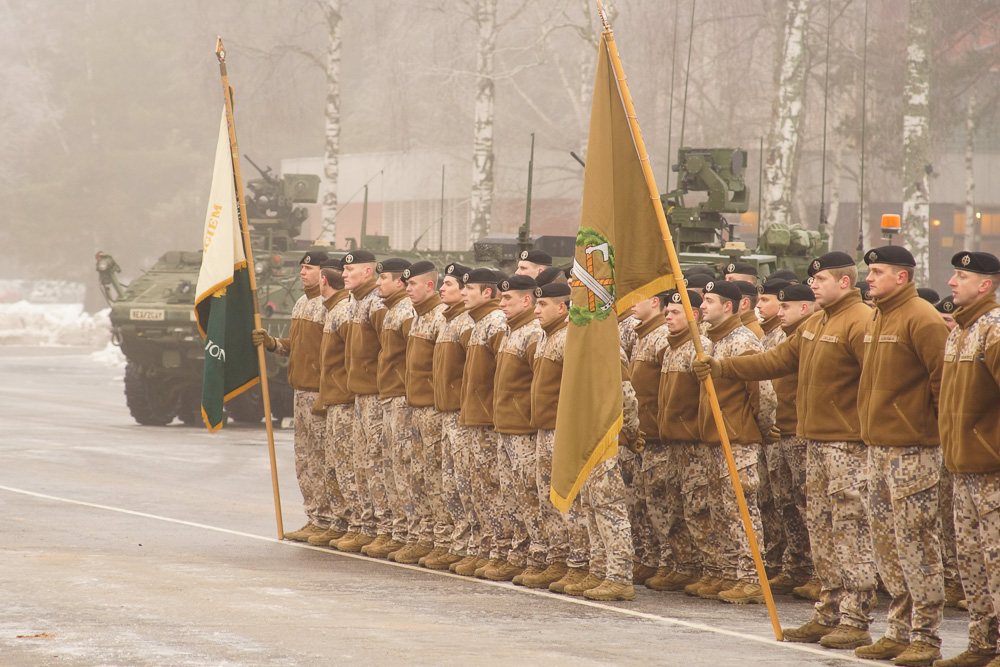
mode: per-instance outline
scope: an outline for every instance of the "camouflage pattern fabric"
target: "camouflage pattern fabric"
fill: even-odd
[[[957,563],[967,600],[969,615],[969,649],[983,653],[992,653],[999,649],[997,641],[997,614],[1000,609],[1000,502],[1000,473],[952,473],[954,488],[954,521],[957,550]]]
[[[511,521],[511,538],[507,561],[517,567],[533,566],[544,569],[546,565],[547,542],[543,538],[539,520],[539,497],[537,491],[536,434],[498,434],[498,466],[504,511]]]
[[[657,568],[661,558],[663,549],[657,540],[648,512],[646,501],[648,495],[644,486],[644,480],[642,472],[642,455],[622,447],[619,451],[620,473],[625,485],[625,500],[632,529],[633,551],[636,561],[650,567]]]
[[[806,519],[816,573],[822,585],[819,601],[815,605],[813,621],[829,626],[842,624],[862,629],[869,628],[876,581],[871,530],[866,506],[868,490],[868,448],[861,442],[832,442],[807,440],[806,482],[807,508]]]
[[[410,489],[417,514],[422,518],[419,530],[419,542],[433,542],[434,546],[449,548],[454,527],[446,504],[446,498],[454,493],[454,478],[449,476],[450,490],[444,487],[442,451],[442,414],[430,406],[410,409],[412,413],[412,465],[410,475]]]
[[[587,516],[588,534],[591,546],[590,563],[590,572],[611,582],[632,584],[633,544],[630,524],[625,499],[625,485],[615,456],[595,466],[582,488],[580,494],[583,508]]]
[[[473,501],[479,524],[482,528],[477,550],[480,558],[497,559],[505,559],[510,546],[511,524],[503,501],[498,466],[498,436],[492,427],[484,426],[467,426],[465,430],[471,455]],[[474,539],[473,546],[478,545]]]
[[[363,523],[364,534],[373,536],[377,534],[392,534],[392,515],[387,496],[385,473],[387,466],[382,453],[383,412],[380,399],[377,394],[355,396],[354,431],[354,459],[355,477],[359,493],[368,495],[374,516],[371,524]]]
[[[589,559],[589,544],[586,537],[586,518],[580,514],[579,502],[575,500],[568,513],[564,515],[551,504],[549,493],[551,482],[551,472],[555,429],[544,429],[538,431],[536,439],[536,486],[539,502],[539,521],[544,539],[547,545],[546,563],[565,562],[574,562],[570,567],[585,567]],[[571,559],[570,552],[573,545],[570,534],[571,524],[576,532],[577,541],[576,548]],[[580,539],[582,533],[582,544]]]
[[[954,519],[953,490],[953,484],[951,474],[943,464],[939,476],[938,496],[939,500],[939,515],[941,522],[941,529],[940,540],[944,580],[947,585],[960,585],[960,577],[957,565],[956,542]]]
[[[715,447],[716,465],[720,480],[722,514],[714,519],[716,529],[722,533],[728,530],[728,539],[724,544],[722,553],[723,573],[726,578],[759,583],[749,540],[745,530],[722,447]],[[755,537],[759,548],[764,544],[762,523],[756,495],[760,484],[759,457],[760,444],[731,443],[731,447]]]
[[[325,448],[325,460],[327,471],[327,491],[334,509],[335,519],[331,527],[340,530],[347,531],[357,524],[362,512],[360,507],[352,461],[351,443],[353,432],[352,418],[354,409],[353,404],[327,405]]]
[[[730,483],[720,478],[714,446],[698,442],[686,442],[682,447],[682,476],[680,481],[685,523],[691,536],[693,545],[697,549],[703,575],[718,578],[723,577],[722,547],[724,542],[723,533],[715,529],[712,517],[722,515],[722,482]]]
[[[405,396],[391,397],[380,400],[383,413],[382,452],[386,464],[385,481],[388,502],[392,513],[392,537],[395,541],[407,543],[416,541],[419,531],[420,517],[416,515],[409,485],[409,473],[412,462],[412,434],[411,411],[406,404]]]
[[[648,493],[646,505],[651,524],[661,545],[669,545],[669,550],[662,550],[659,567],[671,567],[679,573],[692,574],[701,571],[700,558],[684,518],[684,504],[682,494],[682,479],[686,473],[687,455],[684,442],[668,441],[661,443],[648,444],[643,453],[644,475],[644,487]]]
[[[319,396],[318,392],[295,390],[293,401],[294,443],[294,457],[296,474],[303,500],[304,509],[311,523],[325,529],[329,528],[333,517],[333,510],[327,490],[326,480],[327,476],[325,449],[325,419],[311,413],[312,406]]]
[[[785,436],[768,445],[767,466],[775,508],[780,518],[778,523],[784,534],[784,549],[780,556],[781,570],[798,582],[805,582],[815,576],[806,519],[806,440],[794,436]],[[768,527],[766,523],[764,527],[766,538]]]
[[[945,598],[943,572],[939,540],[940,530],[938,490],[939,472],[942,466],[942,453],[940,447],[913,446],[909,447],[869,446],[869,508],[875,560],[880,575],[893,599],[889,605],[886,636],[894,641],[909,642],[920,640],[935,646],[940,646],[939,628],[942,621]]]
[[[482,530],[474,504],[473,481],[475,475],[469,427],[459,425],[460,411],[456,410],[442,413],[442,469],[443,485],[446,490],[454,489],[451,494],[446,493],[444,498],[453,526],[448,547],[451,553],[462,556],[479,554],[478,547],[482,540]]]

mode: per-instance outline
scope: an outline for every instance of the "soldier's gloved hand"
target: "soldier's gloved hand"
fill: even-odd
[[[640,430],[635,439],[631,442],[626,442],[626,447],[636,454],[641,454],[644,449],[646,443],[645,438],[645,433]]]
[[[311,413],[316,416],[323,417],[327,416],[327,411],[325,406],[322,403],[320,398],[317,398],[313,403],[311,407]]]
[[[276,341],[273,337],[269,335],[265,329],[261,328],[252,331],[252,341],[255,346],[263,345],[266,350],[271,351],[276,350]]]
[[[776,426],[772,426],[771,430],[766,434],[764,436],[764,440],[765,444],[770,444],[778,441],[781,437],[781,433],[780,429]]]
[[[707,377],[711,376],[715,378],[720,377],[722,372],[721,362],[710,356],[706,355],[703,359],[694,361],[693,366],[693,370],[700,381],[704,381]]]

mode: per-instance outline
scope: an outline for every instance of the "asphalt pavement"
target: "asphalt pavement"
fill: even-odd
[[[0,663],[3,667],[46,665],[86,666],[525,665],[726,665],[753,666],[887,664],[857,660],[852,653],[776,641],[764,606],[735,606],[638,588],[638,599],[630,603],[599,603],[350,555],[276,539],[276,524],[264,428],[229,426],[214,435],[197,426],[142,427],[132,421],[123,398],[123,370],[93,361],[90,349],[0,347]],[[285,529],[294,530],[304,522],[294,471],[290,431],[277,430],[276,446]],[[946,657],[965,649],[967,616],[948,609],[942,631]],[[778,616],[788,628],[809,620],[809,603],[779,597]],[[875,611],[874,638],[885,629],[886,600]]]

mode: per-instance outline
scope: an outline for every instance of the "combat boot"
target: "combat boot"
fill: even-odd
[[[793,588],[792,595],[797,598],[818,601],[822,589],[822,585],[818,578],[813,578],[804,584]]]
[[[901,667],[930,667],[934,662],[942,657],[942,655],[939,648],[922,640],[916,640],[909,645],[909,647],[895,658],[894,664]]]
[[[522,575],[521,580],[522,585],[529,588],[548,588],[551,584],[560,580],[570,571],[565,562],[560,561],[555,563],[549,564],[547,568],[535,576]]]
[[[369,546],[365,554],[370,557],[380,559],[386,559],[392,554],[403,549],[406,545],[405,543],[390,539],[381,546],[377,547],[373,545]]]
[[[338,548],[338,544],[343,541],[344,542],[352,540],[358,537],[359,533],[353,531],[349,531],[340,538],[331,541],[329,546],[334,548]]]
[[[855,649],[862,646],[866,646],[872,643],[871,637],[868,631],[851,626],[840,624],[835,631],[823,637],[819,643],[824,647],[836,649]]]
[[[718,599],[728,603],[741,604],[751,603],[764,604],[765,599],[761,585],[757,583],[747,581],[743,581],[730,590],[723,590],[718,593]]]
[[[971,650],[967,650],[950,659],[941,659],[933,662],[933,667],[985,667],[992,664],[993,659],[997,657],[995,653],[982,653]]]
[[[646,580],[645,585],[648,588],[659,591],[678,591],[683,590],[690,584],[700,581],[700,577],[697,575],[686,574],[675,571],[666,572],[661,576],[660,570],[656,575]],[[668,568],[659,568],[665,570]]]
[[[459,560],[449,565],[448,568],[451,572],[455,573],[457,568],[465,566],[475,562],[478,558],[472,555],[466,555]]]
[[[601,584],[594,588],[584,591],[583,595],[588,599],[602,601],[628,601],[636,599],[636,592],[632,584],[618,583],[604,580]]]
[[[596,575],[592,574],[588,574],[583,580],[577,583],[567,585],[563,588],[563,592],[570,595],[581,596],[588,590],[598,587],[604,580]]]
[[[633,581],[634,585],[643,585],[647,579],[653,576],[657,573],[657,569],[646,565],[640,562],[633,562]]]
[[[426,542],[422,543],[419,542],[408,546],[402,550],[392,554],[392,558],[395,562],[403,564],[416,564],[420,559],[430,554],[433,550],[432,544]]]
[[[483,558],[473,557],[470,561],[463,565],[459,564],[454,571],[457,575],[473,577],[478,569],[485,567],[490,562]]]
[[[447,551],[439,557],[435,558],[429,556],[425,559],[424,566],[432,570],[450,570],[450,567],[462,561],[463,557],[451,553]]]
[[[781,572],[768,581],[772,595],[790,595],[797,584],[792,577],[785,572]]]
[[[363,534],[359,534],[351,540],[340,539],[337,543],[337,549],[343,552],[356,553],[361,552],[363,548],[371,544],[376,538]]]
[[[511,580],[514,585],[523,586],[525,577],[535,577],[541,574],[543,570],[534,566],[529,566]]]
[[[834,632],[838,626],[828,626],[811,620],[800,627],[788,629],[783,632],[783,641],[802,643],[818,643],[824,637]]]
[[[476,569],[475,574],[475,578],[486,579],[486,571],[491,568],[499,568],[501,564],[506,563],[505,559],[490,559],[482,566]]]
[[[719,578],[714,580],[710,585],[700,588],[697,594],[701,599],[716,600],[720,599],[718,596],[721,591],[727,591],[736,587],[740,582],[737,580],[731,580]]]
[[[303,542],[307,542],[310,537],[321,534],[326,530],[312,523],[308,523],[301,528],[299,530],[284,534],[284,538],[289,540]]]
[[[890,660],[895,658],[907,650],[909,644],[898,642],[887,637],[883,637],[873,644],[859,647],[855,649],[855,655],[860,658],[878,660]]]
[[[524,572],[524,568],[516,566],[502,559],[496,567],[487,567],[484,573],[484,578],[494,581],[510,581],[516,576]]]
[[[417,564],[422,567],[426,567],[426,563],[428,559],[436,559],[442,556],[448,552],[444,547],[434,547],[429,553],[425,555],[418,559]]]
[[[569,585],[581,582],[589,576],[589,570],[586,568],[569,568],[564,576],[549,585],[548,588],[551,592],[561,593],[565,593],[565,587]]]
[[[960,581],[947,581],[945,584],[945,606],[948,607],[956,608],[959,602],[965,600],[965,595],[964,590]]]
[[[698,596],[698,592],[702,587],[711,585],[715,580],[716,578],[706,574],[704,575],[696,581],[684,587],[685,594],[691,596]]]
[[[380,548],[391,540],[391,536],[384,534],[379,534],[369,543],[365,547],[361,549],[361,553],[368,556],[368,551],[374,548]]]
[[[310,544],[320,546],[329,546],[331,541],[338,540],[346,534],[346,531],[331,528],[317,535],[310,536],[306,541]]]

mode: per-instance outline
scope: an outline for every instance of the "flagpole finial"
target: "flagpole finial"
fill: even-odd
[[[605,32],[612,32],[607,19],[607,14],[605,9],[601,0],[596,0],[599,14]]]
[[[226,55],[221,36],[217,36],[217,43],[215,51],[217,56],[220,63],[225,63]]]

